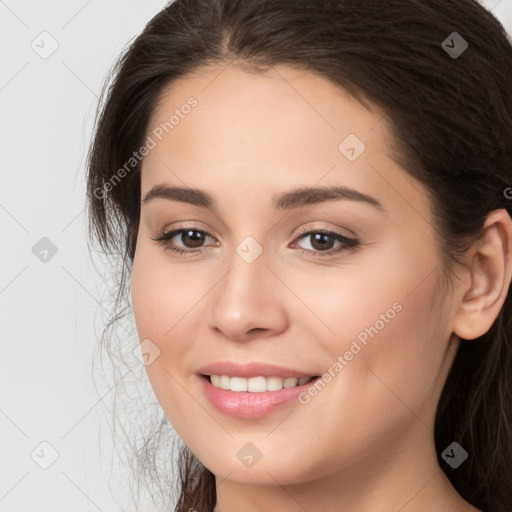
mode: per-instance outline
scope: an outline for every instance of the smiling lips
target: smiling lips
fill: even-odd
[[[199,369],[198,374],[201,379],[202,388],[208,400],[220,411],[231,416],[248,419],[268,415],[293,401],[300,393],[304,391],[307,385],[315,380],[318,376],[291,369],[269,364],[259,363],[238,364],[226,361],[209,364]]]

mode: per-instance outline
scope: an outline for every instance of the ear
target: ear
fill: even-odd
[[[512,276],[512,220],[505,209],[492,211],[487,217],[481,238],[472,251],[467,279],[463,280],[462,297],[457,307],[454,319],[453,332],[461,339],[471,340],[483,335],[488,331],[497,317],[503,305],[507,295]]]

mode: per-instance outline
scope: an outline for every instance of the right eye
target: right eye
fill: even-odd
[[[163,232],[158,237],[150,239],[158,242],[163,246],[165,250],[173,253],[184,254],[194,253],[199,254],[207,250],[200,246],[209,237],[213,239],[213,237],[206,232],[194,226],[188,226],[186,227],[172,230],[168,232]],[[179,247],[178,248],[172,239],[179,236],[180,241],[185,245],[185,248]],[[190,244],[193,248],[187,248],[186,244]]]

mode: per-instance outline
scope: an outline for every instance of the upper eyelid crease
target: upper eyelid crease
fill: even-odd
[[[302,187],[273,196],[272,201],[274,209],[279,210],[288,210],[328,201],[341,200],[349,200],[361,202],[368,204],[383,212],[386,211],[382,204],[375,198],[350,188],[343,186],[330,186],[328,187],[318,187],[312,188],[306,187]],[[216,208],[214,200],[209,194],[202,190],[184,187],[170,186],[164,184],[160,184],[151,188],[142,201],[144,205],[157,198],[182,202],[209,209],[216,214]]]

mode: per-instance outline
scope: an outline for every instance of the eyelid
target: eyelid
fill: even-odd
[[[351,234],[347,235],[340,233],[335,229],[320,227],[316,227],[313,225],[309,224],[299,229],[299,231],[295,234],[295,238],[305,233],[316,232],[320,232],[331,233],[336,234],[348,239],[352,238],[357,240],[357,235],[351,230],[347,228],[343,228]],[[340,227],[336,229],[341,229]]]

